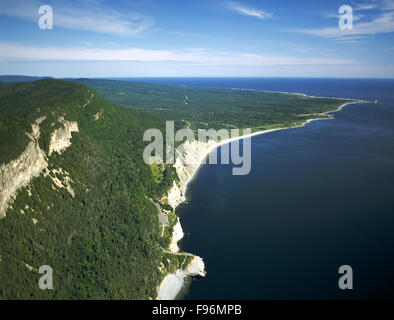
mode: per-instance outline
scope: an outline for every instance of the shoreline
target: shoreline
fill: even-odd
[[[321,120],[330,120],[335,117],[329,115],[329,114],[338,112],[342,110],[346,106],[351,104],[364,103],[369,103],[368,101],[359,100],[352,102],[347,102],[339,106],[336,110],[332,111],[328,111],[319,115],[325,115],[330,117],[328,118],[317,118],[309,119],[298,125],[293,126],[289,127],[281,127],[253,132],[250,134],[230,138],[226,140],[217,143],[207,150],[204,159],[214,150],[228,143],[239,140],[244,139],[251,138],[251,137],[264,134],[281,130],[286,130],[298,128],[303,127],[309,123],[314,121]],[[187,187],[189,183],[193,180],[201,167],[201,163],[195,171],[186,182],[184,186],[184,190],[181,190],[184,197],[186,196]],[[340,98],[339,99],[348,100],[350,99]],[[180,203],[187,201],[185,200]],[[298,94],[297,92],[293,94]],[[331,98],[334,99],[336,98]]]
[[[202,161],[214,150],[228,143],[238,140],[250,138],[259,135],[281,130],[292,129],[306,126],[309,122],[320,120],[330,120],[335,117],[329,114],[339,112],[346,106],[351,104],[366,103],[372,103],[368,101],[342,98],[338,98],[338,100],[353,100],[342,104],[335,110],[318,114],[321,115],[330,116],[327,118],[315,118],[309,119],[298,125],[287,127],[282,127],[258,131],[245,135],[229,138],[229,139],[211,144],[204,152],[198,164],[192,171],[185,182],[178,187],[174,180],[174,187],[169,191],[168,199],[174,191],[177,196],[176,202],[173,207],[174,213],[178,205],[186,201],[186,194],[188,185],[196,176],[202,165]],[[162,281],[157,289],[157,300],[174,300],[184,286],[184,281],[186,277],[199,275],[204,277],[206,273],[203,259],[193,254],[193,259],[190,265],[192,265],[194,260],[198,261],[198,271],[190,272],[187,269],[183,270],[182,266],[173,273],[167,274]],[[176,230],[174,226],[172,239],[169,250],[175,254],[179,252],[178,242],[183,238],[184,234],[180,223],[180,219],[178,215],[177,219]],[[239,89],[243,91],[247,89]],[[195,265],[191,268],[195,269]]]

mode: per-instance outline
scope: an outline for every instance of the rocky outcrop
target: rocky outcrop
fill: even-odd
[[[187,185],[197,172],[205,157],[214,149],[219,145],[215,140],[210,140],[207,142],[200,142],[196,140],[192,142],[187,141],[179,148],[177,148],[176,159],[174,166],[179,178],[179,184],[174,182],[174,184],[168,195],[168,204],[174,209],[181,203],[185,201],[185,196]]]
[[[71,145],[72,132],[79,132],[78,125],[76,122],[65,121],[64,118],[59,118],[59,122],[63,125],[63,128],[56,129],[51,135],[48,155],[51,156],[52,152],[56,152],[60,154],[67,148]]]
[[[33,177],[38,177],[41,173],[48,165],[46,156],[43,150],[40,149],[38,141],[40,134],[39,124],[46,119],[45,117],[41,117],[32,124],[32,133],[27,134],[31,140],[23,153],[16,159],[7,164],[2,164],[0,167],[0,218],[5,217],[9,202],[15,195],[16,191],[20,188],[25,187]]]
[[[175,253],[179,251],[178,242],[182,239],[184,235],[183,230],[178,217],[177,222],[174,227],[173,230],[171,242],[169,248],[170,251]]]
[[[94,120],[98,121],[96,120],[102,119],[102,116],[104,109],[100,109],[102,110],[93,115]]]
[[[188,276],[202,276],[202,277],[206,275],[205,268],[205,266],[202,258],[198,256],[194,256],[192,260],[189,264],[185,269],[187,277]]]
[[[9,205],[15,197],[17,191],[21,188],[26,187],[33,178],[39,176],[44,170],[48,168],[48,159],[45,153],[40,147],[38,142],[40,135],[40,125],[47,117],[39,117],[32,125],[32,133],[26,133],[31,140],[24,151],[17,159],[13,160],[7,164],[0,164],[0,218],[4,218]],[[61,153],[71,145],[71,132],[78,132],[78,126],[76,122],[65,121],[63,117],[59,117],[58,121],[63,124],[63,128],[57,129],[52,133],[49,148],[49,155],[55,152]],[[60,187],[67,189],[70,194],[74,197],[74,191],[69,183],[73,181],[66,175],[63,183],[56,178],[51,177],[55,184]],[[30,190],[28,195],[31,195]]]
[[[183,195],[181,190],[176,182],[174,180],[173,185],[173,186],[168,194],[168,202],[170,206],[174,209],[181,203],[185,201],[185,197]]]
[[[210,152],[218,146],[217,142],[210,139],[207,143],[196,141],[190,142],[186,141],[182,146],[177,148],[176,159],[174,166],[176,170],[179,179],[179,183],[174,182],[172,187],[168,194],[168,204],[174,209],[181,203],[185,201],[185,196],[187,185],[196,174],[201,164]],[[175,299],[177,295],[183,286],[186,277],[195,276],[205,276],[205,266],[202,258],[194,255],[193,259],[185,269],[181,268],[177,269],[174,273],[168,274],[163,280],[158,288],[157,297],[158,300],[170,300]],[[183,238],[184,234],[178,217],[177,221],[173,229],[171,241],[169,248],[170,251],[176,254],[179,252],[178,242]]]
[[[69,177],[69,173],[61,168],[49,170],[47,167],[45,170],[44,176],[46,176],[50,177],[53,182],[56,186],[56,187],[66,189],[73,198],[75,197],[75,193],[70,184],[70,183],[74,181]],[[63,181],[57,178],[57,175],[61,175]]]
[[[171,300],[175,299],[179,292],[182,288],[186,277],[195,276],[205,276],[205,270],[204,263],[201,257],[194,256],[190,262],[185,269],[179,269],[174,273],[167,275],[163,280],[160,285],[158,289],[157,300]]]

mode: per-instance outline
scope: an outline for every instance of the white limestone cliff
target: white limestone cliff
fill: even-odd
[[[44,151],[40,148],[38,140],[40,136],[40,125],[47,117],[39,117],[32,125],[32,133],[26,133],[30,140],[26,148],[18,158],[6,164],[0,164],[0,218],[5,218],[8,207],[15,197],[17,192],[21,188],[26,187],[33,178],[39,176],[48,166],[48,158]],[[62,117],[57,120],[63,124],[63,128],[57,129],[52,134],[49,149],[49,155],[56,150],[59,154],[71,145],[71,132],[79,132],[77,122],[64,121]],[[68,182],[73,181],[66,175],[63,187],[67,189],[72,196],[74,196],[74,192]]]
[[[52,152],[56,152],[60,154],[71,145],[72,132],[79,132],[78,125],[76,122],[65,121],[64,118],[60,117],[58,121],[63,124],[63,128],[56,129],[51,135],[48,155],[51,156]]]
[[[160,285],[158,289],[157,300],[174,300],[184,285],[185,279],[186,277],[197,276],[205,276],[205,268],[204,263],[202,258],[195,255],[185,269],[180,268],[174,273],[167,275],[163,280]]]
[[[33,177],[38,177],[41,173],[48,165],[46,156],[44,152],[40,147],[38,141],[40,134],[39,124],[46,119],[41,117],[32,124],[32,133],[27,134],[31,140],[22,154],[16,159],[6,164],[0,164],[0,218],[4,218],[10,201],[16,194],[17,190],[27,185]]]
[[[168,204],[174,209],[181,203],[185,201],[185,195],[188,183],[192,180],[207,155],[220,144],[210,139],[207,143],[196,141],[191,142],[186,141],[181,148],[177,148],[176,159],[174,166],[179,179],[179,183],[174,182],[173,186],[168,194]],[[182,288],[186,277],[195,276],[205,276],[205,266],[202,258],[194,255],[193,259],[185,269],[181,268],[177,269],[174,273],[168,274],[163,280],[158,289],[157,300],[170,300],[175,299],[177,295]],[[174,226],[169,250],[174,253],[179,253],[178,242],[183,238],[184,234],[178,217],[177,222]]]
[[[184,235],[182,227],[180,223],[179,216],[177,219],[177,222],[174,227],[173,230],[171,242],[169,248],[170,251],[174,253],[180,252],[179,251],[178,242],[182,239]]]
[[[206,156],[214,149],[218,146],[218,143],[212,140],[205,142],[200,142],[196,140],[191,143],[187,141],[183,144],[181,148],[177,148],[176,159],[174,166],[175,169],[179,178],[179,184],[174,182],[174,184],[168,195],[168,201],[170,206],[174,209],[181,203],[185,201],[185,195],[188,183],[192,180]]]

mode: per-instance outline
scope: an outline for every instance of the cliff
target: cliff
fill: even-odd
[[[42,172],[48,166],[47,157],[44,152],[40,147],[38,143],[38,140],[40,136],[40,131],[39,124],[46,119],[44,118],[38,118],[32,125],[32,133],[26,133],[31,141],[30,141],[25,150],[18,158],[6,164],[0,164],[0,218],[4,218],[10,201],[14,198],[17,190],[28,185],[33,177],[38,177]]]
[[[182,145],[182,148],[178,148],[179,152],[177,152],[174,167],[179,179],[179,184],[174,182],[174,184],[168,195],[168,201],[171,207],[174,209],[181,203],[185,201],[185,195],[188,183],[191,181],[197,172],[201,164],[209,153],[218,146],[218,143],[212,140],[205,142],[200,142],[196,140],[191,143],[187,141]]]
[[[48,167],[48,159],[54,151],[60,154],[71,145],[72,132],[78,132],[78,126],[76,122],[69,122],[59,118],[59,121],[63,127],[55,130],[52,134],[49,146],[49,151],[48,155],[39,147],[40,129],[40,124],[47,119],[45,115],[35,120],[32,126],[32,133],[26,133],[30,140],[31,140],[21,155],[16,159],[6,164],[0,165],[0,218],[4,218],[9,205],[16,196],[18,190],[28,185],[32,178],[37,177]],[[61,181],[56,178],[52,178],[56,185],[60,187],[64,187]],[[69,180],[65,180],[66,187],[72,195],[73,191],[69,184]]]
[[[174,181],[173,185],[168,194],[168,204],[175,210],[177,206],[186,200],[185,196],[188,183],[193,179],[204,160],[209,154],[213,150],[219,145],[216,141],[210,140],[204,143],[195,140],[191,143],[187,141],[181,146],[177,150],[176,158],[174,166],[179,179],[178,183]],[[194,255],[191,261],[184,270],[182,266],[173,273],[168,274],[163,280],[158,288],[157,299],[162,300],[175,299],[177,295],[182,288],[186,277],[196,276],[200,276],[204,277],[206,275],[205,266],[202,258]],[[177,254],[179,251],[178,243],[184,236],[179,216],[175,225],[173,228],[171,242],[169,248],[170,252]]]

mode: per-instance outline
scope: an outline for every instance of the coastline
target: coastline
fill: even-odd
[[[353,102],[347,102],[339,106],[336,110],[332,111],[328,111],[319,115],[325,115],[330,117],[328,118],[317,118],[309,119],[298,125],[293,126],[289,127],[281,127],[253,132],[251,134],[234,137],[228,139],[220,142],[216,143],[207,150],[203,160],[214,150],[217,148],[233,141],[244,139],[259,135],[281,130],[285,130],[297,128],[302,127],[313,121],[322,120],[330,120],[335,117],[329,115],[340,111],[346,106],[351,104],[364,103],[370,103],[367,101],[360,100],[356,100]],[[186,201],[185,197],[188,185],[193,179],[198,172],[201,166],[201,162],[200,165],[196,168],[195,172],[191,175],[184,185],[184,188],[180,190],[183,196],[183,201],[179,202],[182,203]],[[346,99],[344,98],[338,98],[341,99]],[[293,93],[296,94],[298,93]]]
[[[334,118],[330,113],[335,113],[341,110],[346,106],[351,104],[366,103],[372,103],[369,101],[351,99],[339,98],[339,100],[352,100],[339,106],[336,110],[320,113],[321,116],[328,116],[328,118],[317,118],[309,119],[298,125],[287,127],[281,127],[259,131],[218,142],[210,141],[201,147],[197,141],[194,145],[190,144],[186,150],[192,153],[197,153],[197,157],[190,167],[192,169],[187,172],[184,166],[177,160],[174,166],[180,179],[179,187],[174,180],[173,188],[169,191],[168,196],[169,202],[174,211],[182,203],[186,201],[186,194],[189,183],[194,179],[198,172],[204,159],[215,149],[233,141],[250,138],[259,135],[281,130],[292,129],[306,126],[310,122],[318,120],[330,120]],[[174,300],[181,290],[184,284],[184,278],[191,276],[206,276],[205,266],[202,258],[194,255],[191,262],[184,270],[182,267],[176,270],[175,273],[167,274],[162,281],[157,289],[157,300]],[[174,228],[169,251],[175,254],[179,252],[178,242],[183,238],[184,234],[181,225],[179,216],[177,219],[177,223]]]

